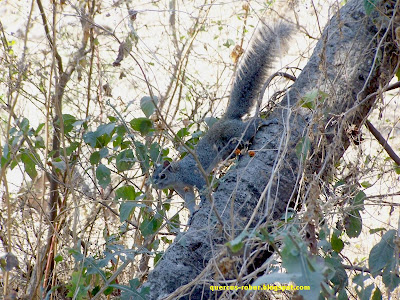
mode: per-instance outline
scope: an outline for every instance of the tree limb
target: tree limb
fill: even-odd
[[[369,130],[370,131],[385,150],[389,156],[391,158],[392,158],[395,163],[399,166],[400,166],[400,158],[394,151],[387,141],[381,134],[373,125],[370,121],[366,120],[365,124]]]

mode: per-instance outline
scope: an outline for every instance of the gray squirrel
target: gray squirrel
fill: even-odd
[[[280,23],[271,28],[263,24],[250,48],[245,54],[237,71],[226,112],[221,119],[211,126],[195,147],[194,151],[206,174],[210,174],[219,162],[230,157],[239,145],[250,141],[254,136],[259,126],[262,122],[257,116],[247,121],[242,121],[242,117],[249,113],[255,103],[275,59],[286,50],[292,29],[288,24]],[[206,186],[206,180],[198,167],[193,156],[189,154],[180,160],[175,162],[164,161],[163,164],[157,166],[153,174],[153,183],[157,189],[173,188],[184,200],[191,214],[195,213],[195,201],[194,186],[200,191]]]

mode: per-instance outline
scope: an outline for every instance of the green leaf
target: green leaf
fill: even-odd
[[[42,136],[37,136],[34,140],[34,147],[36,148],[40,148],[44,149],[45,147],[45,143]]]
[[[379,0],[364,0],[364,7],[367,15],[371,15],[371,14],[376,8],[376,6]]]
[[[126,127],[122,125],[118,125],[120,126],[116,126],[115,131],[117,135],[122,137],[127,131]]]
[[[391,264],[391,262],[395,259],[394,255],[395,251],[394,250],[395,246],[394,243],[394,239],[396,235],[396,230],[388,230],[382,237],[381,241],[372,248],[370,252],[368,261],[370,270],[373,277],[375,277],[386,267]]]
[[[149,117],[154,113],[156,105],[158,104],[158,98],[155,96],[154,95],[152,99],[150,96],[145,96],[141,98],[140,102],[140,106],[143,112],[146,116],[147,117]]]
[[[325,100],[329,95],[326,93],[317,89],[316,89],[309,92],[299,100],[299,105],[304,108],[308,108],[312,110],[315,109],[317,102],[324,102]]]
[[[389,265],[384,268],[382,276],[382,280],[385,285],[391,292],[399,286],[400,282],[400,280],[396,266],[396,262],[394,258],[392,256],[392,259],[389,264]]]
[[[17,128],[13,127],[12,127],[9,132],[10,136],[14,136],[21,135],[21,133]]]
[[[301,106],[302,107],[312,109],[316,108],[315,107],[315,101],[318,95],[318,90],[313,90],[302,97],[299,103]]]
[[[356,291],[358,295],[361,300],[369,300],[371,297],[372,292],[374,288],[374,284],[371,284],[364,288],[360,291],[356,290]]]
[[[355,275],[352,280],[354,284],[358,286],[359,287],[354,287],[354,289],[358,295],[358,299],[365,300],[369,300],[371,296],[374,285],[372,284],[366,287],[365,286],[365,285],[371,278],[369,274],[362,273],[362,274]]]
[[[104,147],[111,141],[113,132],[115,127],[115,123],[111,123],[107,124],[104,124],[99,126],[95,132],[89,132],[85,133],[83,137],[84,141],[92,147],[95,148],[102,148]]]
[[[297,232],[291,232],[284,235],[284,245],[282,251],[281,250],[282,265],[290,275],[294,276],[293,281],[297,286],[310,286],[310,290],[303,290],[298,292],[306,299],[318,299],[320,293],[321,287],[325,279],[325,274],[327,267],[324,261],[320,259],[320,257],[310,254],[307,249],[307,245],[303,242],[300,236]]]
[[[159,144],[157,143],[152,143],[149,151],[150,157],[153,162],[157,162],[161,157],[160,156],[161,148]]]
[[[156,251],[157,251],[160,245],[160,239],[156,239],[150,244],[152,245],[148,248],[153,250]]]
[[[367,188],[371,187],[373,185],[371,183],[367,181],[364,181],[360,183],[362,187]]]
[[[343,289],[339,291],[337,298],[337,300],[348,300],[349,298],[347,294],[345,289]]]
[[[98,127],[96,131],[97,135],[99,136],[106,135],[111,136],[115,127],[115,123],[110,123],[108,124],[103,124],[99,126]]]
[[[155,257],[154,258],[154,265],[157,265],[158,261],[160,261],[160,260],[162,257],[164,253],[156,253]]]
[[[296,154],[300,161],[301,160],[303,163],[305,160],[306,159],[311,147],[311,142],[309,138],[308,137],[304,137],[297,143],[296,148]]]
[[[349,214],[345,216],[344,223],[345,227],[347,236],[351,238],[354,238],[359,236],[361,232],[362,228],[362,219],[359,210],[356,209],[349,212]]]
[[[167,222],[168,231],[176,233],[179,233],[180,231],[180,221],[179,214],[177,213],[171,218],[170,219],[168,223]]]
[[[109,152],[108,148],[103,147],[105,148],[100,149],[99,154],[100,154],[100,158],[104,158],[104,157],[108,156]]]
[[[35,136],[39,134],[43,127],[44,127],[45,123],[40,123],[34,133]]]
[[[91,293],[93,296],[97,294],[100,290],[100,288],[97,284],[92,290]]]
[[[162,219],[160,215],[156,214],[153,218],[147,219],[149,218],[145,218],[143,222],[141,223],[139,228],[143,236],[146,237],[157,232],[157,231],[160,227],[162,223]]]
[[[134,164],[135,160],[133,153],[133,152],[130,148],[119,153],[116,158],[116,166],[119,172],[125,171],[131,169]]]
[[[3,167],[9,163],[10,159],[8,155],[9,154],[5,155],[3,154],[1,157],[1,167]],[[5,145],[5,147],[7,146],[8,148],[8,145]]]
[[[1,157],[1,167],[3,167],[11,161],[11,157],[10,146],[7,144],[5,144],[3,150],[3,155]],[[15,166],[17,163],[15,158],[14,163]],[[11,164],[10,168],[13,169],[13,167]]]
[[[180,138],[182,138],[189,135],[189,130],[185,127],[183,128],[182,128],[178,131],[176,135]]]
[[[24,166],[26,172],[33,181],[36,178],[37,174],[36,167],[35,169],[36,164],[35,160],[32,154],[26,151],[25,151],[23,152],[22,152],[20,157],[22,162],[23,162]]]
[[[248,232],[246,231],[242,231],[236,238],[226,243],[225,245],[228,246],[233,253],[237,253],[243,248],[244,244],[244,238],[245,240],[248,236]]]
[[[105,165],[101,164],[97,167],[96,172],[96,177],[100,186],[103,188],[106,188],[109,183],[110,185],[111,179],[111,172]]]
[[[73,124],[77,121],[75,117],[75,116],[68,114],[64,114],[62,115],[63,121],[64,133],[68,133],[72,130],[74,126]]]
[[[369,279],[370,279],[370,276],[367,274],[358,274],[354,276],[352,280],[355,284],[361,287],[364,287],[364,282]]]
[[[340,180],[336,182],[334,186],[334,188],[337,188],[345,184],[345,181],[344,180]]]
[[[94,151],[96,152],[93,152],[90,156],[89,160],[92,165],[95,165],[99,163],[101,158],[100,159],[100,155],[99,151]]]
[[[376,287],[373,293],[371,300],[382,300],[382,294],[379,288],[380,287]]]
[[[56,261],[54,262],[59,262],[63,261],[63,256],[59,254],[57,254],[54,259]]]
[[[123,222],[127,220],[134,211],[134,210],[138,205],[139,204],[135,201],[126,201],[120,204],[120,222]]]
[[[360,191],[360,193],[359,191],[355,197],[354,197],[353,201],[353,205],[357,206],[357,208],[359,208],[363,210],[364,208],[364,199],[366,198],[366,194],[362,191]]]
[[[165,244],[170,244],[174,241],[172,240],[171,240],[164,236],[162,236],[161,239]]]
[[[124,136],[126,132],[126,130],[125,126],[120,125],[122,126],[117,126],[115,129],[116,136],[114,140],[113,141],[113,146],[114,148],[118,148],[118,145],[122,150],[126,148],[127,148],[130,143],[130,142],[124,140]]]
[[[396,164],[394,164],[394,169],[396,173],[396,174],[400,174],[400,166],[399,166]]]
[[[83,135],[83,140],[92,147],[95,148],[97,143],[97,134],[94,132],[88,132]]]
[[[372,234],[379,232],[384,231],[387,229],[383,227],[379,227],[381,228],[374,228],[369,230],[369,233]]]
[[[136,141],[134,142],[135,148],[135,153],[137,158],[140,163],[141,168],[143,172],[144,173],[145,173],[149,170],[150,166],[148,153],[147,151],[147,147],[143,144],[140,142]]]
[[[137,196],[140,193],[136,193],[134,186],[128,185],[124,186],[123,186],[117,189],[115,193],[115,200],[123,199],[124,200],[135,200]]]
[[[140,281],[136,278],[129,280],[129,286],[125,286],[117,284],[110,284],[110,286],[121,291],[121,300],[129,300],[133,299],[138,300],[144,300],[149,299],[149,297],[150,287],[142,287],[139,293],[137,290],[140,284]]]
[[[132,120],[131,120],[130,124],[132,128],[136,131],[138,131],[144,136],[148,134],[152,128],[152,122],[150,119],[146,118],[136,118]]]
[[[218,120],[217,118],[213,117],[206,117],[204,120],[208,127],[209,128],[211,128]]]
[[[24,134],[27,134],[29,130],[29,120],[27,118],[23,118],[19,125]]]
[[[235,43],[232,39],[227,39],[227,41],[222,45],[228,48],[236,44]]]
[[[333,276],[331,278],[327,278],[334,284],[336,289],[338,290],[340,289],[344,289],[348,284],[348,276],[345,270],[340,257],[337,253],[332,253],[332,257],[329,257],[325,258],[325,262],[332,266],[332,268],[334,272]]]
[[[339,253],[343,250],[344,246],[344,243],[334,232],[331,237],[331,241],[332,249],[338,253]]]
[[[64,172],[66,171],[66,165],[65,161],[64,161],[59,157],[55,158],[52,162],[52,164],[57,171]]]
[[[74,297],[74,299],[81,300],[85,299],[87,296],[87,291],[89,290],[90,286],[86,286],[85,284],[87,277],[86,273],[84,272],[76,271],[72,273],[71,283],[66,286],[69,291],[67,295],[69,297]]]
[[[2,157],[9,158],[10,150],[10,148],[8,144],[5,144],[3,148],[3,150]]]
[[[140,284],[140,280],[137,278],[135,278],[129,281],[129,282],[131,289],[136,289],[138,288]]]

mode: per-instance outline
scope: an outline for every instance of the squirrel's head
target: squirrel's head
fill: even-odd
[[[157,189],[164,189],[168,187],[172,187],[176,182],[175,173],[173,166],[169,161],[165,161],[161,164],[157,165],[154,171],[153,176],[153,182]]]

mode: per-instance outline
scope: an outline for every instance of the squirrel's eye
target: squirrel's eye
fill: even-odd
[[[166,177],[166,175],[164,174],[160,174],[160,179],[165,179]]]

